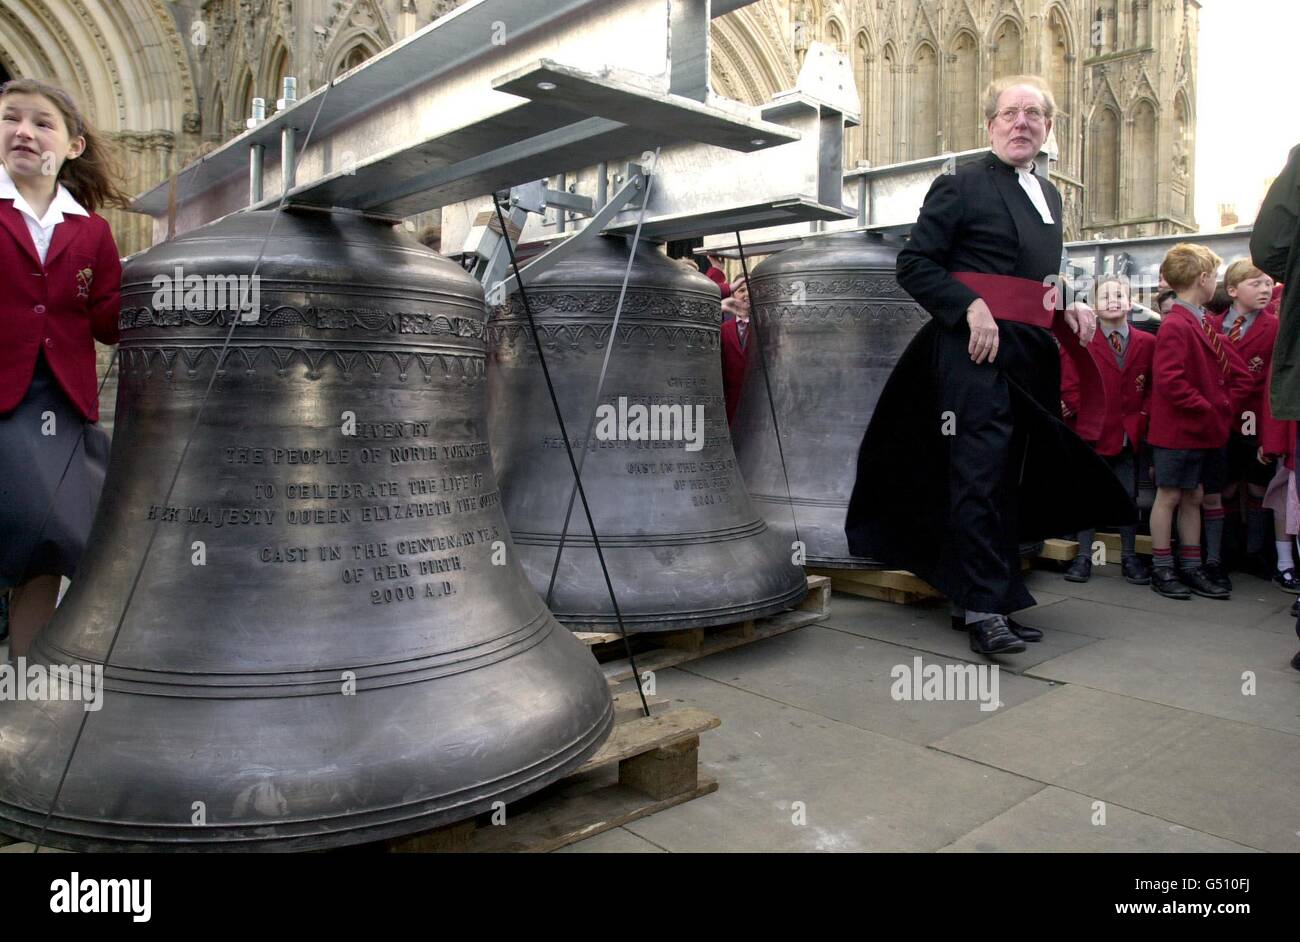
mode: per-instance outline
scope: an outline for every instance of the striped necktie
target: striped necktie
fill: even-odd
[[[1234,344],[1239,342],[1243,333],[1246,314],[1240,314],[1230,328],[1228,335],[1228,339]]]
[[[1117,356],[1123,355],[1123,347],[1122,338],[1119,331],[1117,330],[1111,333],[1109,337],[1109,341]]]
[[[1220,368],[1224,376],[1228,376],[1229,368],[1228,357],[1219,333],[1215,328],[1208,317],[1204,317],[1201,321],[1203,330],[1209,340],[1219,362]]]

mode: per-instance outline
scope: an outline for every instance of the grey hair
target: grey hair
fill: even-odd
[[[1023,85],[1034,89],[1040,93],[1044,100],[1044,114],[1047,119],[1053,118],[1056,110],[1056,103],[1050,87],[1042,77],[1035,75],[1016,75],[1002,77],[990,83],[986,91],[984,109],[986,120],[993,120],[998,111],[998,102],[1002,94],[1011,88]]]

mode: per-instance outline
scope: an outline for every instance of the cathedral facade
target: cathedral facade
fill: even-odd
[[[713,21],[711,70],[715,92],[755,105],[792,86],[809,43],[821,40],[850,54],[861,103],[862,124],[847,134],[845,166],[877,166],[984,146],[983,88],[997,76],[1033,71],[1047,78],[1057,98],[1053,176],[1065,199],[1067,238],[1128,237],[1193,231],[1197,0],[761,0]],[[26,75],[54,80],[75,94],[118,148],[132,192],[147,190],[200,154],[242,131],[257,96],[273,111],[287,75],[297,78],[299,97],[456,7],[454,0],[110,0],[0,0],[0,68],[6,76]],[[111,220],[124,255],[149,245],[149,221],[113,212]]]

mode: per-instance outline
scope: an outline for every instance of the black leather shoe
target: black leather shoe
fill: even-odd
[[[1091,559],[1088,557],[1076,557],[1064,574],[1065,581],[1076,583],[1086,583],[1090,579],[1092,567]]]
[[[1191,598],[1191,593],[1173,569],[1153,567],[1150,578],[1151,588],[1157,593],[1168,598],[1185,600]]]
[[[1272,577],[1273,584],[1285,592],[1292,594],[1300,595],[1300,581],[1296,577],[1295,569],[1288,569],[1282,572],[1276,573]]]
[[[1004,616],[1008,622],[1008,626],[1014,634],[1022,640],[1028,642],[1037,642],[1042,640],[1044,634],[1040,629],[1022,624],[1009,616]],[[951,627],[958,631],[965,631],[967,627],[963,616],[951,615],[950,620]]]
[[[1292,668],[1300,672],[1300,651],[1293,658],[1291,662]]]
[[[1002,653],[1016,653],[1026,651],[1025,642],[1012,632],[1005,616],[995,615],[968,625],[971,650],[987,656]]]
[[[1206,577],[1213,583],[1220,587],[1223,591],[1232,592],[1233,586],[1226,569],[1221,562],[1218,562],[1205,564],[1201,568]]]
[[[1297,598],[1293,604],[1290,613],[1292,617],[1300,618],[1300,598]],[[1297,626],[1297,634],[1300,635],[1300,623]]]
[[[1225,600],[1230,598],[1230,590],[1224,588],[1221,584],[1214,581],[1208,576],[1203,565],[1182,571],[1180,575],[1181,580],[1192,593],[1207,598]]]
[[[1148,585],[1151,581],[1151,574],[1149,565],[1139,557],[1135,556],[1121,559],[1121,566],[1123,578],[1128,582],[1135,585]]]

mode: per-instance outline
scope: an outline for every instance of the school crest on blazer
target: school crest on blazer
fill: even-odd
[[[1265,364],[1263,358],[1257,355],[1248,360],[1247,367],[1251,373],[1260,373],[1264,368]]]
[[[1146,384],[1147,378],[1145,373],[1139,373],[1135,378],[1135,385],[1138,392],[1140,393],[1144,391]]]
[[[88,266],[77,271],[75,274],[77,285],[77,297],[80,299],[88,299],[90,296],[90,290],[93,279],[93,269]]]

